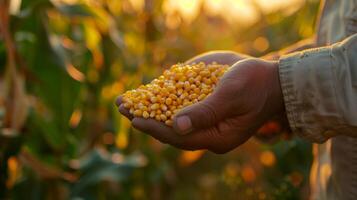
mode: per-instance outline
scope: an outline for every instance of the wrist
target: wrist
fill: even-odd
[[[269,88],[270,94],[269,101],[271,102],[273,110],[273,114],[277,114],[283,112],[284,112],[284,100],[281,86],[279,72],[279,62],[277,61],[268,61],[269,64],[268,67],[270,79],[270,84]]]

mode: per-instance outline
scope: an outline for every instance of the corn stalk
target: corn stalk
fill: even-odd
[[[0,107],[3,112],[3,118],[0,124],[0,164],[1,162],[0,170],[0,194],[5,196],[5,191],[1,191],[6,189],[6,184],[8,168],[7,163],[8,158],[17,154],[21,146],[21,138],[19,134],[27,116],[27,103],[24,78],[22,74],[17,70],[16,53],[16,49],[14,41],[11,34],[10,27],[9,0],[0,0],[0,35],[5,45],[7,56],[7,61],[4,73],[0,78],[2,80],[0,87]]]

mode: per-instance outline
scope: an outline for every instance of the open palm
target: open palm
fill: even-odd
[[[172,128],[165,125],[152,119],[132,118],[122,106],[119,107],[120,112],[132,119],[132,125],[136,128],[148,134],[161,141],[186,150],[207,149],[217,153],[224,153],[233,149],[248,140],[262,124],[273,116],[283,111],[283,100],[279,83],[277,63],[273,62],[269,62],[257,59],[246,59],[235,63],[221,79],[213,93],[204,100],[181,110],[174,118],[174,127]],[[120,105],[121,101],[119,97],[118,104]]]

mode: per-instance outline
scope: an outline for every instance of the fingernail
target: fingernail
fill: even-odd
[[[176,121],[177,127],[179,129],[180,133],[185,134],[186,134],[192,130],[192,123],[189,117],[187,116],[179,116]]]

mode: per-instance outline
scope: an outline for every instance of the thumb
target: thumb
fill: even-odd
[[[175,131],[179,134],[186,134],[191,132],[195,130],[198,130],[210,127],[216,125],[219,121],[223,119],[226,114],[226,110],[223,102],[216,97],[213,93],[204,100],[187,107],[182,110],[175,115],[173,127]]]

